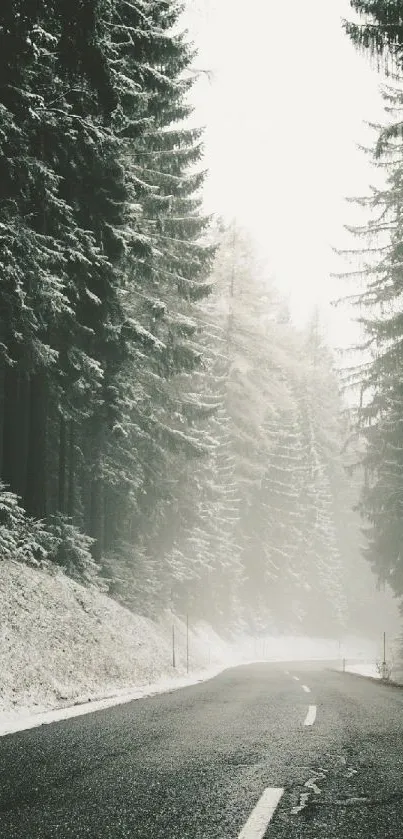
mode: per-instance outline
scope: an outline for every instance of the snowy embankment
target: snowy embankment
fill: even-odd
[[[33,714],[38,715],[48,710],[109,698],[108,704],[168,689],[204,678],[235,662],[233,651],[209,627],[201,624],[189,630],[189,678],[186,673],[186,626],[175,616],[175,669],[172,664],[172,617],[168,615],[158,623],[133,614],[110,598],[93,589],[85,588],[59,572],[51,573],[16,563],[1,562],[0,613],[0,730],[19,728],[16,723]]]
[[[175,669],[172,660],[172,615],[167,613],[158,623],[136,615],[93,588],[85,588],[64,575],[60,570],[50,572],[7,561],[0,561],[0,734],[82,713],[190,684],[210,677],[229,666],[255,661],[288,661],[322,659],[338,661],[340,642],[296,636],[270,636],[255,638],[240,635],[230,644],[221,639],[212,628],[204,624],[189,627],[189,674],[186,665],[186,625],[175,615]],[[350,656],[356,657],[350,645]]]

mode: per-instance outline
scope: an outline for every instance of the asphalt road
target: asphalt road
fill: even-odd
[[[371,839],[403,839],[403,690],[332,670],[323,665],[297,663],[284,665],[258,664],[231,669],[206,683],[0,738],[0,839],[220,839]],[[279,805],[264,802],[264,790],[278,789]]]

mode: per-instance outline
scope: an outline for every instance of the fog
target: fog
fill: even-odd
[[[346,270],[345,264],[332,250],[353,247],[344,225],[364,220],[360,210],[347,203],[345,199],[368,194],[369,185],[382,178],[360,146],[373,146],[374,132],[367,126],[382,119],[383,107],[379,86],[384,79],[363,55],[358,54],[341,27],[341,20],[353,16],[348,0],[343,0],[276,3],[271,0],[250,0],[246,17],[243,4],[229,0],[188,0],[185,21],[198,52],[196,68],[205,71],[192,94],[196,123],[205,125],[205,163],[209,172],[204,191],[206,209],[229,220],[235,217],[251,234],[262,257],[266,259],[277,286],[288,297],[295,322],[303,325],[318,304],[332,345],[343,348],[356,339],[357,331],[348,308],[338,313],[329,304],[352,290],[329,276]]]

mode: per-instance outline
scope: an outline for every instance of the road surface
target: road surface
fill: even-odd
[[[231,669],[205,683],[0,738],[0,839],[214,839],[403,839],[403,690],[352,675],[334,672],[326,664],[254,664]]]

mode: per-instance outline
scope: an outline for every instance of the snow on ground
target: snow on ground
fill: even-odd
[[[353,673],[359,675],[378,679],[382,679],[382,663],[385,654],[386,660],[386,668],[390,675],[391,680],[399,684],[403,684],[403,670],[401,652],[401,641],[399,638],[387,637],[385,652],[383,648],[383,636],[375,641],[369,642],[361,641],[357,643],[350,643],[345,645],[342,649],[342,653],[339,667],[342,669],[344,658],[344,664],[346,672]]]
[[[345,666],[346,672],[353,673],[368,677],[380,679],[382,678],[382,658],[379,656],[376,660],[357,662],[353,661],[351,662],[347,660]],[[403,685],[403,669],[400,657],[396,659],[390,658],[386,660],[386,670],[389,671],[391,681],[398,684]]]
[[[359,639],[344,639],[343,643],[326,639],[313,639],[296,636],[269,636],[253,638],[240,634],[229,643],[220,638],[209,625],[200,623],[193,626],[190,618],[189,645],[189,674],[186,665],[186,626],[180,619],[167,612],[158,623],[134,614],[95,589],[85,588],[67,577],[58,569],[51,572],[0,560],[0,734],[76,715],[191,684],[213,676],[228,666],[255,661],[291,661],[313,659],[340,661],[341,656],[375,662],[374,649]],[[175,626],[175,669],[172,660],[172,622]]]
[[[175,640],[176,668],[172,664],[172,616],[167,615],[158,623],[132,613],[96,590],[83,587],[58,571],[52,574],[16,563],[0,562],[0,715],[10,723],[15,715],[41,713],[54,708],[119,696],[131,690],[154,692],[173,685],[186,676],[186,626],[175,617]],[[194,680],[202,676],[195,674],[216,672],[218,667],[233,663],[234,655],[229,646],[208,626],[200,625],[189,630],[189,668]]]
[[[0,737],[8,734],[83,715],[143,698],[179,689],[212,678],[220,673],[227,666],[221,665],[214,667],[210,666],[207,670],[193,671],[190,675],[164,678],[155,683],[129,689],[119,690],[113,695],[93,701],[86,701],[73,705],[60,707],[45,711],[33,710],[26,707],[17,708],[0,714]]]
[[[375,662],[363,662],[352,664],[347,661],[345,668],[346,672],[353,673],[364,676],[375,678],[380,678],[380,673],[377,667]]]

